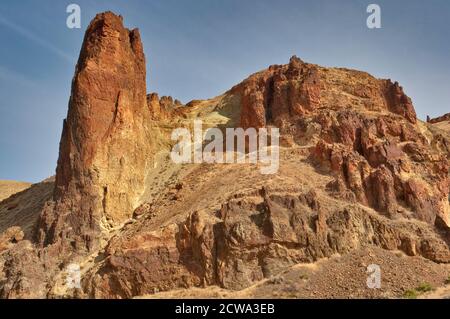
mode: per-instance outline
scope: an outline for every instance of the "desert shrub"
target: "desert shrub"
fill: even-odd
[[[415,289],[411,289],[406,291],[405,292],[403,295],[404,298],[409,299],[415,299],[417,298],[419,294],[418,293]]]
[[[428,283],[423,283],[419,285],[416,289],[419,293],[424,293],[429,292],[434,290],[434,288]]]

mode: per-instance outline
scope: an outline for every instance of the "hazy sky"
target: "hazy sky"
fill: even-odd
[[[186,102],[192,99],[213,97],[219,95],[251,74],[272,64],[284,64],[294,54],[306,61],[327,66],[349,67],[366,71],[378,77],[399,81],[413,101],[420,119],[427,115],[437,116],[450,111],[450,0],[415,1],[302,0],[134,0],[119,1],[1,0],[0,8],[0,178],[36,182],[54,174],[63,119],[66,115],[72,77],[86,27],[97,12],[110,10],[122,15],[128,28],[140,27],[147,60],[149,91],[172,96]],[[366,27],[366,7],[371,3],[378,3],[382,10],[382,29],[371,30]],[[68,29],[66,25],[66,6],[74,2],[81,6],[82,29]]]

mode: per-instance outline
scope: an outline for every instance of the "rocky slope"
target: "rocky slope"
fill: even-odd
[[[275,65],[253,75],[224,94],[209,100],[193,101],[185,105],[175,99],[145,92],[145,60],[138,30],[130,31],[123,26],[122,18],[108,12],[98,15],[88,27],[75,73],[67,118],[64,125],[53,195],[38,195],[40,204],[30,210],[17,206],[9,213],[0,210],[0,232],[0,296],[4,298],[36,297],[127,298],[153,295],[157,296],[334,297],[400,297],[423,279],[437,286],[444,285],[449,274],[450,252],[449,172],[450,144],[446,131],[417,119],[412,102],[398,83],[377,79],[364,72],[312,65],[294,56],[287,65]],[[201,119],[205,127],[278,127],[281,133],[280,166],[276,175],[262,175],[259,169],[262,164],[174,164],[169,157],[172,130],[181,127],[190,128],[194,119]],[[371,290],[366,287],[365,264],[379,263],[388,280],[381,290]],[[72,289],[66,285],[66,266],[71,263],[79,263],[82,279],[81,288]],[[14,200],[19,204],[27,199],[24,194],[17,194]],[[26,226],[13,220],[28,216]]]
[[[433,128],[436,128],[438,133],[443,135],[447,137],[447,139],[450,138],[450,113],[448,113],[443,116],[433,119],[432,119],[427,123],[431,123]],[[447,145],[447,150],[448,148],[448,143]]]
[[[32,184],[23,182],[7,181],[0,181],[0,201],[2,201],[7,198],[16,193],[24,190],[28,188]]]

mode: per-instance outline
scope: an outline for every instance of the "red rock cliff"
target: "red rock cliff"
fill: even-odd
[[[87,29],[73,81],[68,114],[64,124],[61,140],[54,197],[55,205],[44,212],[41,222],[41,241],[52,242],[62,239],[72,239],[77,246],[81,239],[82,245],[90,246],[100,229],[116,226],[130,217],[144,188],[144,181],[150,143],[147,126],[150,118],[150,111],[147,106],[146,95],[146,77],[145,58],[138,29],[130,31],[123,26],[122,17],[106,12],[96,16]]]

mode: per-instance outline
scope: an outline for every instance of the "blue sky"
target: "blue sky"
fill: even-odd
[[[412,98],[418,114],[423,119],[428,114],[436,116],[450,111],[450,0],[398,0],[394,1],[330,0],[139,0],[84,1],[39,0],[1,0],[0,6],[0,178],[36,182],[54,174],[63,119],[66,115],[72,77],[85,30],[89,22],[98,12],[110,10],[124,16],[125,24],[130,28],[139,27],[143,40],[147,61],[149,91],[172,96],[186,102],[192,99],[207,98],[219,95],[251,74],[272,64],[284,64],[294,54],[306,61],[323,65],[353,68],[367,71],[378,77],[399,81]],[[366,7],[371,3],[380,4],[382,12],[382,29],[371,30],[366,27]],[[81,6],[82,29],[67,29],[66,24],[66,8],[72,2]]]

